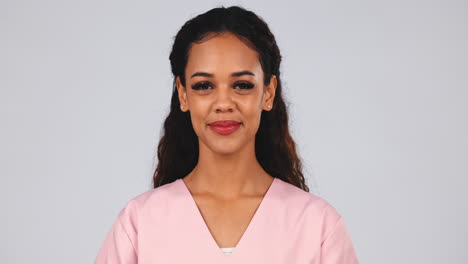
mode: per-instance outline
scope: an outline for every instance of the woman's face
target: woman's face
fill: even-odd
[[[276,76],[272,76],[269,85],[263,85],[263,73],[257,52],[249,47],[234,35],[230,33],[223,33],[207,40],[200,44],[192,44],[189,54],[187,65],[185,71],[185,88],[181,83],[179,77],[175,79],[182,111],[190,111],[193,128],[199,139],[200,148],[208,148],[215,152],[226,154],[238,152],[250,144],[254,145],[255,136],[258,130],[262,111],[270,111],[273,105],[273,101],[277,84]],[[236,130],[229,134],[223,133],[227,129],[220,127],[210,126],[210,123],[222,120],[232,120],[240,123]]]

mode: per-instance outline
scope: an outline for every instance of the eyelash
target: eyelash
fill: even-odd
[[[241,90],[249,90],[254,88],[254,84],[247,82],[238,82],[233,86],[235,87],[239,85],[244,85],[245,88],[241,88]],[[192,89],[197,90],[208,90],[200,87],[204,87],[206,84],[211,85],[211,83],[209,82],[200,82],[193,85],[192,84]]]

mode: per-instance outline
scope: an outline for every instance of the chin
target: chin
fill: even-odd
[[[240,152],[241,148],[239,145],[235,144],[216,144],[215,146],[211,146],[210,149],[215,153],[223,155],[229,155],[234,154]],[[223,142],[218,142],[221,143]]]
[[[229,155],[237,153],[241,151],[243,147],[243,143],[244,145],[246,143],[241,140],[237,139],[221,140],[215,138],[211,138],[207,141],[201,142],[199,142],[205,145],[205,148],[209,149],[211,152],[222,155]]]

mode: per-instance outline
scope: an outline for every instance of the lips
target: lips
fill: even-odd
[[[209,124],[211,126],[218,126],[225,127],[229,126],[238,125],[240,124],[240,122],[232,120],[219,120],[221,121],[216,121]]]
[[[237,121],[231,120],[223,120],[219,121],[216,121],[209,124],[210,128],[217,133],[223,135],[228,135],[233,133],[239,128],[241,123]]]

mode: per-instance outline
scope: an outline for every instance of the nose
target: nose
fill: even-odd
[[[217,113],[220,112],[232,112],[234,108],[234,103],[232,99],[232,92],[228,85],[223,85],[225,86],[219,86],[217,90],[217,94],[215,104],[215,110]]]

